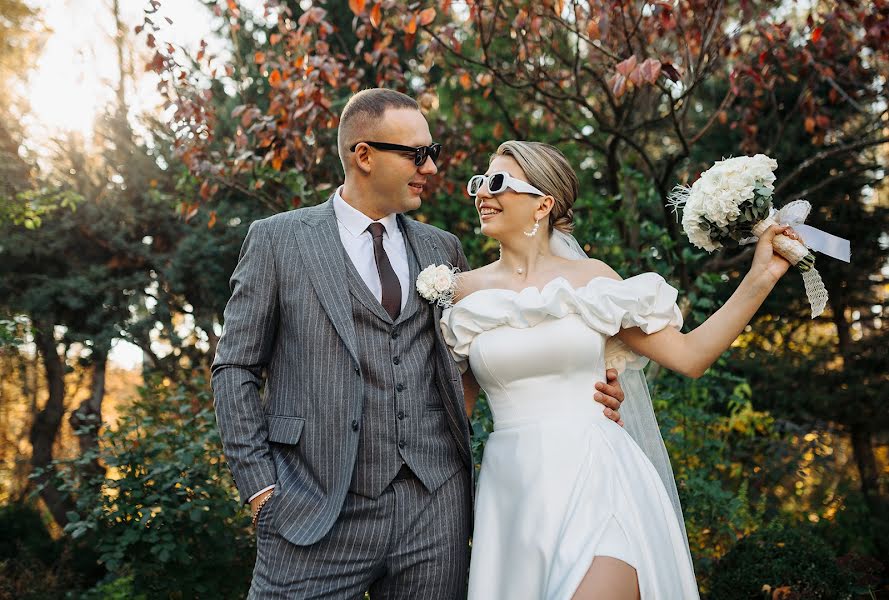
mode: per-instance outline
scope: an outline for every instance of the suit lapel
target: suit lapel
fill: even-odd
[[[339,235],[331,199],[315,208],[304,211],[302,221],[308,225],[296,241],[319,300],[356,363],[360,364],[357,348],[357,339],[353,319],[345,260],[345,254]]]
[[[432,304],[433,316],[432,324],[440,362],[437,371],[440,382],[450,393],[450,402],[445,403],[445,410],[452,427],[463,436],[469,437],[469,429],[464,406],[459,372],[454,364],[440,330],[440,322],[443,309],[437,304]],[[413,220],[400,215],[398,216],[407,240],[414,252],[418,262],[419,272],[412,276],[414,282],[420,271],[431,265],[449,264],[450,257],[440,246],[436,239],[424,232],[422,226]],[[473,463],[468,449],[461,444],[461,451],[469,464]],[[428,301],[421,298],[415,288],[411,292],[418,303]]]

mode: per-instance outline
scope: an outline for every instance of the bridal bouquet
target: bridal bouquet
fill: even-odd
[[[710,252],[725,246],[733,246],[753,242],[774,224],[792,225],[807,244],[803,244],[784,235],[775,236],[773,244],[775,249],[802,273],[807,296],[812,308],[813,319],[823,312],[828,296],[822,280],[814,266],[816,259],[809,246],[841,260],[849,261],[849,241],[802,224],[812,207],[804,200],[792,202],[777,212],[773,207],[772,200],[777,162],[761,153],[751,157],[744,156],[718,161],[699,178],[691,187],[677,186],[670,196],[670,203],[674,208],[683,207],[682,227],[693,245]]]

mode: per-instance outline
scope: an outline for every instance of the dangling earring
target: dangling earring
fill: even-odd
[[[535,224],[531,230],[526,232],[523,232],[525,236],[529,237],[534,237],[538,231],[540,226],[539,223],[539,219],[535,220]]]

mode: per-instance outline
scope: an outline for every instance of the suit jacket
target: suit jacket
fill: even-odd
[[[352,477],[359,439],[354,423],[362,418],[364,392],[345,261],[349,260],[341,245],[332,202],[277,215],[252,223],[231,281],[232,294],[224,313],[225,324],[211,372],[216,413],[225,453],[242,500],[275,483],[278,506],[287,504],[289,511],[276,511],[276,528],[294,544],[310,545],[325,535],[338,517]],[[440,384],[447,421],[467,469],[472,470],[468,420],[465,415],[460,375],[437,326],[435,331]],[[456,236],[399,214],[398,221],[423,268],[433,264],[451,264],[465,271],[469,267]],[[438,323],[442,310],[436,306],[434,323]]]

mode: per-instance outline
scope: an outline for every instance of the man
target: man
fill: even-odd
[[[426,120],[413,99],[392,90],[372,89],[355,94],[343,111],[338,132],[338,149],[345,173],[344,185],[325,204],[281,214],[252,223],[231,281],[233,293],[225,311],[225,325],[212,370],[217,416],[227,458],[242,498],[251,504],[257,529],[257,557],[250,598],[357,598],[369,589],[372,598],[459,598],[465,595],[471,517],[472,463],[460,375],[438,331],[441,309],[419,298],[414,283],[420,271],[431,264],[450,264],[469,269],[458,240],[454,235],[401,216],[419,207],[427,178],[435,173],[440,146],[433,144]],[[600,384],[596,395],[618,421],[620,388]]]

